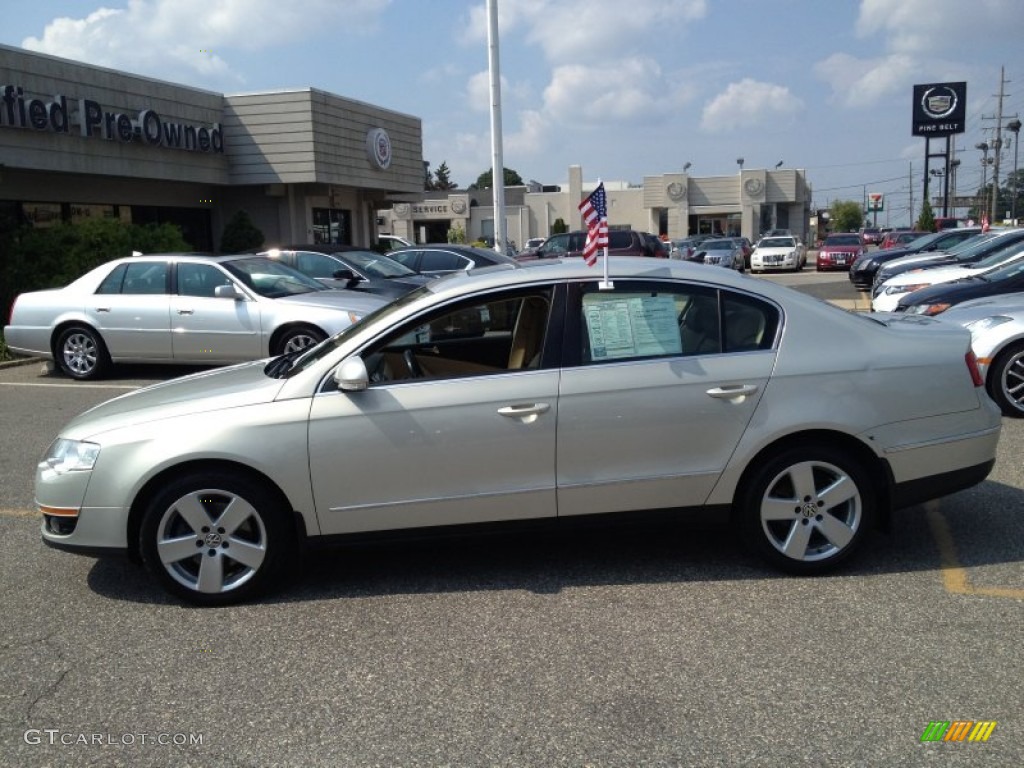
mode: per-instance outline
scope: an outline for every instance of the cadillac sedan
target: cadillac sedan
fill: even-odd
[[[188,601],[209,605],[244,600],[275,584],[303,546],[412,529],[421,534],[520,525],[570,526],[596,520],[629,521],[657,509],[670,518],[701,507],[727,515],[737,539],[785,572],[822,573],[847,560],[895,509],[971,486],[984,479],[993,466],[1001,424],[999,410],[985,392],[966,329],[926,318],[854,315],[767,281],[683,262],[622,258],[609,261],[609,281],[577,259],[537,261],[465,272],[430,282],[311,349],[166,382],[120,396],[77,417],[61,430],[37,467],[36,488],[44,542],[59,549],[96,554],[127,553],[142,560],[165,589]]]
[[[777,270],[800,271],[806,262],[805,246],[793,236],[763,237],[757,244],[751,255],[750,265],[752,272],[756,272]]]
[[[315,280],[273,260],[256,256],[208,256],[188,254],[160,254],[116,259],[99,266],[63,288],[26,293],[17,297],[3,335],[12,351],[53,359],[66,375],[81,380],[101,377],[113,362],[220,364],[256,359],[289,352],[321,342],[387,302],[384,298],[347,291],[329,290]]]

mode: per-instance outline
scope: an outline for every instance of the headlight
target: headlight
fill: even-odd
[[[1012,322],[1013,318],[1006,316],[998,315],[983,318],[964,324],[965,328],[969,329],[973,336],[1008,322]]]
[[[57,438],[50,446],[43,461],[59,474],[74,471],[87,471],[93,468],[100,451],[100,446],[94,443]]]
[[[892,285],[884,287],[884,293],[887,295],[896,295],[905,293],[920,289],[921,288],[928,287],[931,283],[921,283],[919,284]]]
[[[941,302],[932,304],[919,304],[908,307],[905,311],[909,314],[914,314],[932,316],[939,314],[950,308],[951,304],[947,302]]]

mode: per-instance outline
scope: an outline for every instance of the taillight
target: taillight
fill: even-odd
[[[985,385],[978,365],[978,362],[973,350],[969,350],[965,356],[965,361],[971,376],[973,383],[975,387],[981,387]]]

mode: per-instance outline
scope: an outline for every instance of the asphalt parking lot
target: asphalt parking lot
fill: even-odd
[[[256,766],[813,766],[1024,765],[1024,539],[1020,527],[1024,502],[1024,422],[1005,419],[997,466],[981,486],[897,514],[890,533],[874,533],[855,562],[829,578],[782,577],[741,552],[724,520],[700,516],[678,527],[590,533],[580,539],[509,537],[346,549],[310,557],[288,588],[254,604],[210,610],[190,609],[170,599],[136,566],[55,552],[41,545],[31,496],[34,465],[63,423],[83,409],[128,390],[184,371],[132,366],[95,385],[44,373],[39,363],[0,370],[0,570],[3,618],[0,676],[0,766]],[[858,300],[844,274],[821,275],[808,271],[770,277],[839,304]],[[922,734],[932,721],[996,722],[986,742],[921,742]]]

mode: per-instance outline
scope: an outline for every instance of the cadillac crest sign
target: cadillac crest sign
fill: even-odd
[[[913,135],[929,138],[947,136],[965,132],[966,101],[966,82],[955,82],[923,85],[914,85],[913,90]]]

